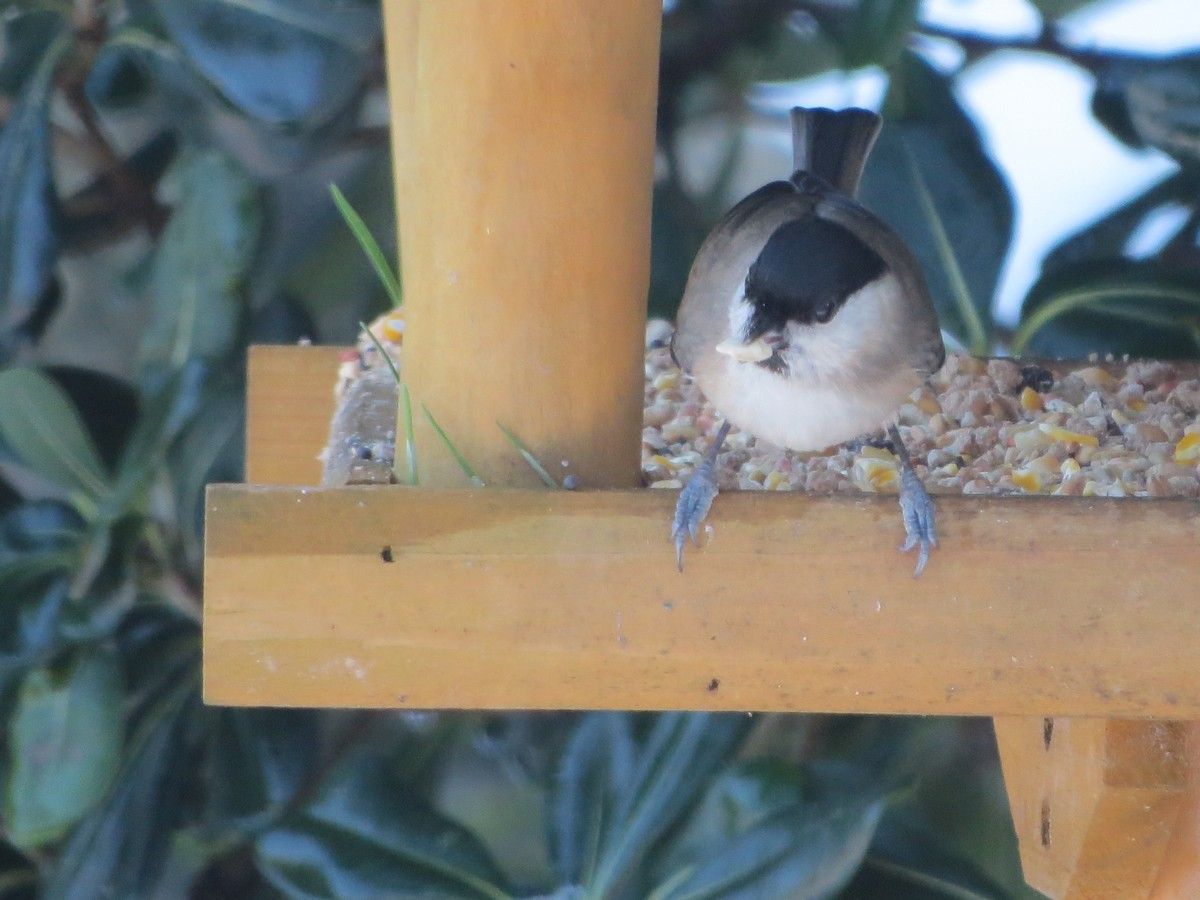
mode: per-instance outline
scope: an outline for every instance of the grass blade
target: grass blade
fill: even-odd
[[[950,284],[959,313],[968,331],[967,343],[971,353],[976,356],[987,355],[989,348],[989,342],[986,328],[972,299],[971,293],[931,194],[911,150],[906,142],[902,142],[903,152],[918,199],[935,244],[942,267]]]
[[[400,282],[366,224],[336,185],[330,184],[329,189],[336,207],[369,261],[388,294],[394,308],[402,304],[402,294]]]
[[[405,446],[408,469],[408,476],[407,483],[412,486],[416,486],[419,482],[417,460],[414,435],[411,397],[408,387],[404,382],[400,382],[399,389],[401,398],[405,438]],[[393,466],[395,470],[395,461]]]
[[[428,421],[470,482],[474,487],[484,487],[484,482],[462,454],[452,442],[447,434],[426,406],[422,403],[422,409]]]
[[[399,482],[414,486],[418,484],[418,471],[414,437],[411,400],[407,386],[403,381],[393,359],[378,339],[361,320],[358,325],[374,346],[377,352],[387,365],[396,381],[400,395],[402,417],[405,435],[405,447],[408,467],[407,478],[401,478],[398,466],[398,457],[394,452],[393,472]]]
[[[361,320],[358,325],[372,343],[383,360],[387,364],[393,375],[398,385],[403,383],[399,372],[391,356],[383,346],[379,340]]]
[[[1085,286],[1062,293],[1038,308],[1024,319],[1011,342],[1013,355],[1020,355],[1039,331],[1059,316],[1082,309],[1091,308],[1116,318],[1122,317],[1122,310],[1102,307],[1104,302],[1110,300],[1122,301],[1135,296],[1150,301],[1168,301],[1200,307],[1200,292],[1166,285],[1157,286],[1132,283]],[[1154,311],[1146,308],[1150,304],[1144,304],[1136,315],[1130,314],[1127,318],[1176,327],[1183,319],[1156,318]]]
[[[531,452],[509,428],[497,421],[498,426],[525,461],[546,486],[552,488],[559,488],[558,484]]]

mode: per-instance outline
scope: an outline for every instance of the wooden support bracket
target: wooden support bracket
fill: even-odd
[[[1026,881],[1049,896],[1083,900],[1154,897],[1169,900],[1200,897],[1200,829],[1200,795],[1194,782],[1200,733],[1195,725],[1180,721],[1138,721],[1111,719],[996,718],[997,739]]]

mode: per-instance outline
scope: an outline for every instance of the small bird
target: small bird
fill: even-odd
[[[672,354],[725,419],[714,442],[679,497],[672,531],[680,570],[687,536],[694,541],[717,492],[714,465],[731,423],[765,441],[796,451],[816,451],[868,434],[885,425],[902,465],[900,503],[907,539],[901,550],[920,548],[915,575],[920,575],[937,540],[932,501],[914,472],[895,422],[895,412],[910,394],[942,366],[945,352],[936,313],[918,262],[900,237],[854,199],[865,163],[883,122],[877,114],[863,109],[792,109],[794,173],[789,180],[768,183],[732,208],[706,238],[691,267],[672,340]]]

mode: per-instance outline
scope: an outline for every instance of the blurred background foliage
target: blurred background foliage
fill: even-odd
[[[0,712],[5,720],[0,897],[689,897],[1024,897],[989,724],[973,720],[697,715],[455,715],[207,709],[198,700],[203,484],[240,479],[243,356],[249,342],[346,342],[389,301],[328,199],[327,184],[337,181],[386,247],[394,243],[379,5],[367,0],[16,0],[0,13]],[[664,12],[650,310],[669,316],[704,231],[746,186],[785,174],[749,164],[747,125],[775,126],[786,166],[786,85],[823,74],[871,67],[887,76],[886,127],[864,185],[865,200],[900,230],[923,258],[949,338],[972,350],[1075,354],[1094,350],[1176,357],[1199,356],[1200,52],[1155,56],[1069,45],[1056,26],[1081,0],[1035,0],[1042,30],[1018,38],[954,31],[926,21],[917,0],[668,0]],[[1174,159],[1171,174],[1049,251],[1015,326],[993,315],[997,280],[1013,237],[1014,199],[955,88],[962,74],[996,52],[1016,49],[1058,57],[1091,76],[1093,116],[1123,144]],[[1184,212],[1153,251],[1130,252],[1132,235],[1164,207]]]

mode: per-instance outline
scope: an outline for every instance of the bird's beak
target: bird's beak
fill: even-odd
[[[739,362],[755,363],[764,361],[772,356],[775,350],[764,338],[761,337],[748,344],[734,341],[726,341],[718,344],[716,348],[717,352],[727,355]]]

